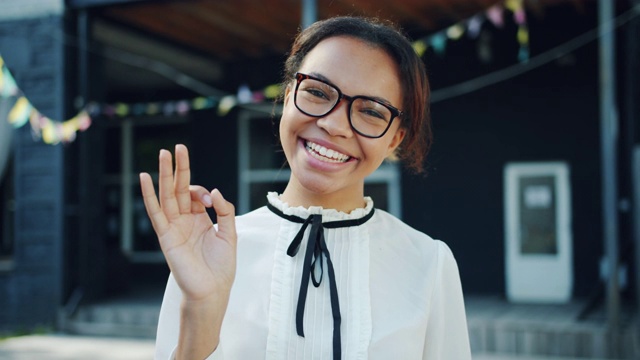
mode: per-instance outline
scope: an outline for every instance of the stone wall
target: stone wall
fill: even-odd
[[[55,324],[58,310],[62,302],[64,197],[63,190],[64,153],[62,145],[51,146],[33,138],[30,126],[26,125],[14,131],[15,228],[13,253],[0,273],[0,332],[29,331],[39,327],[52,328]],[[61,41],[64,27],[61,12],[62,1],[4,0],[0,17],[0,54],[13,75],[18,86],[40,112],[53,119],[62,119],[64,115],[64,45]]]

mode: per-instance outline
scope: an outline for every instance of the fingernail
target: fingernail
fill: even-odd
[[[224,200],[224,198],[220,191],[216,188],[212,191],[212,193],[215,192],[219,195],[218,196]]]
[[[207,195],[202,196],[202,199],[206,206],[212,206],[212,199],[210,195],[206,194]]]

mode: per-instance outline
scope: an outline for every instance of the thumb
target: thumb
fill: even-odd
[[[218,233],[220,237],[235,244],[236,239],[235,216],[235,208],[233,204],[225,200],[224,198],[218,189],[214,189],[211,193],[212,203],[213,201],[213,207],[217,215]]]

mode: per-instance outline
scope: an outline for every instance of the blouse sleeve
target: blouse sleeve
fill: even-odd
[[[182,293],[173,276],[170,274],[167,284],[160,312],[157,330],[154,360],[174,360],[179,335],[180,317],[180,306],[182,299]],[[206,360],[224,360],[221,344]]]
[[[438,241],[438,262],[435,287],[432,296],[423,355],[423,360],[444,360],[453,359],[464,360],[471,359],[471,356],[463,295],[457,264],[451,251],[445,243]]]

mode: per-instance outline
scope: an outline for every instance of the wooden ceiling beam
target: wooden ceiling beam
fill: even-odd
[[[212,30],[210,25],[178,11],[171,12],[171,16],[167,16],[169,9],[164,4],[147,4],[117,9],[109,9],[108,14],[113,18],[123,20],[130,24],[140,26],[145,29],[177,42],[183,43],[224,59],[231,58],[239,49],[239,39],[217,29]]]
[[[111,20],[126,24],[133,27],[151,34],[155,34],[176,43],[180,43],[186,46],[215,56],[219,58],[225,58],[229,57],[233,54],[227,49],[220,47],[214,49],[209,41],[203,41],[193,36],[192,33],[180,27],[170,27],[164,22],[156,19],[147,12],[139,15],[137,10],[129,8],[124,9],[120,8],[109,8],[103,14]]]
[[[202,24],[201,29],[205,30],[210,27],[223,29],[233,37],[246,41],[250,44],[255,44],[263,42],[265,38],[262,34],[257,33],[244,23],[235,21],[231,18],[220,13],[219,9],[207,11],[199,7],[195,7],[188,3],[170,3],[166,5],[170,11],[182,14],[187,17],[192,21]]]
[[[397,9],[399,13],[400,20],[408,25],[410,23],[415,26],[418,26],[425,29],[425,31],[435,30],[436,24],[429,14],[428,2],[420,0],[404,0],[397,3]]]
[[[205,1],[201,3],[201,10],[202,16],[222,27],[226,30],[229,30],[241,36],[248,36],[265,45],[266,48],[280,52],[286,51],[291,41],[291,36],[296,32],[296,27],[292,21],[289,26],[273,19],[269,13],[271,10],[263,4],[252,6],[244,6],[241,1],[231,4],[227,2],[216,2],[214,3]],[[228,23],[230,27],[223,27]]]
[[[223,46],[235,53],[241,53],[252,56],[257,56],[261,54],[263,41],[248,32],[243,32],[239,31],[240,25],[227,20],[222,20],[216,16],[210,16],[211,12],[204,12],[192,6],[178,3],[167,3],[167,10],[184,18],[195,28],[192,32],[196,33],[205,33],[211,36],[215,36],[217,40],[215,44]]]

